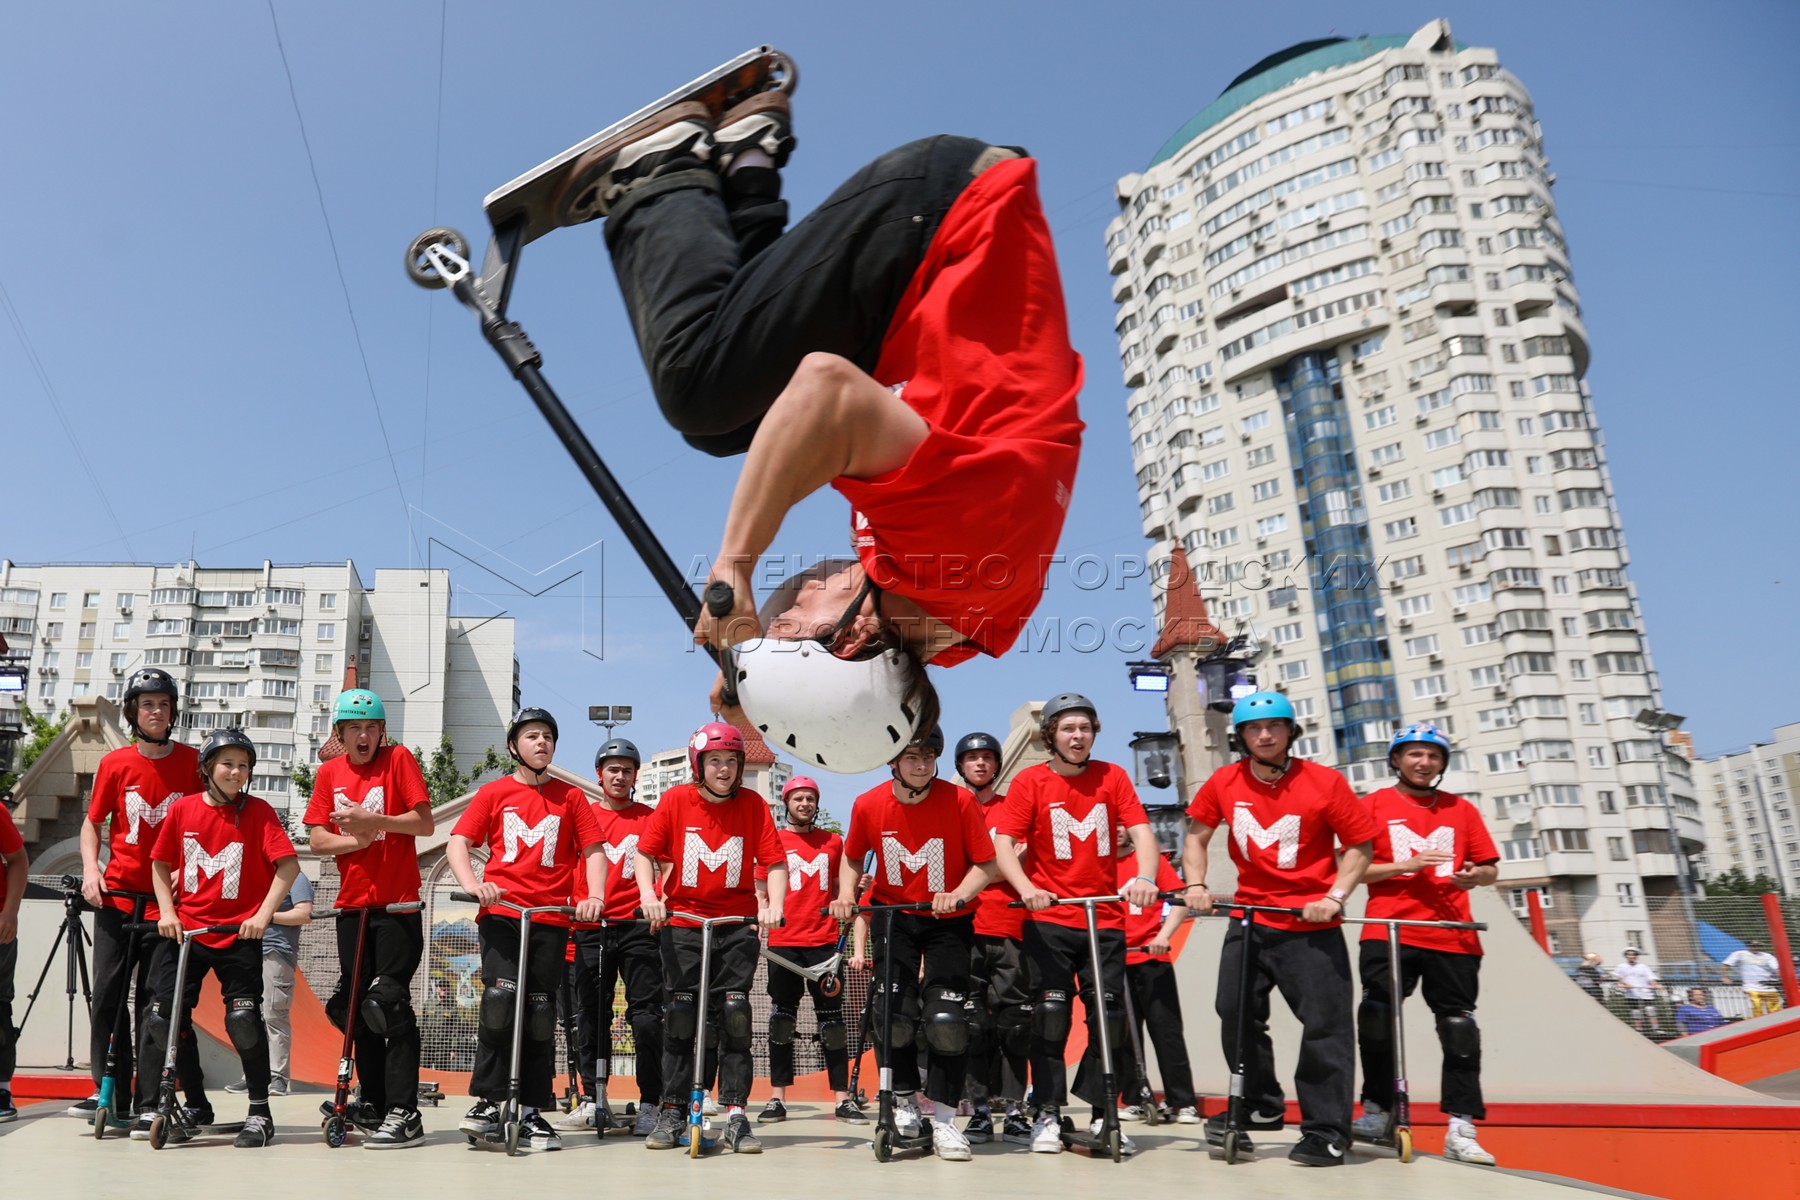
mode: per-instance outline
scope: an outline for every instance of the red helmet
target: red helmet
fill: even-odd
[[[813,792],[816,800],[822,796],[822,790],[815,780],[806,776],[795,776],[784,785],[781,794],[782,800],[785,804],[792,793],[802,790],[809,790]]]
[[[693,778],[697,783],[701,777],[700,761],[703,754],[712,750],[724,750],[736,753],[741,773],[745,758],[745,745],[742,733],[737,727],[727,723],[715,721],[702,726],[690,739],[688,757]]]

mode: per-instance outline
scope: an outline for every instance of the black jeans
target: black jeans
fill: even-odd
[[[192,1018],[207,972],[216,974],[223,1000],[248,999],[256,1003],[256,1019],[262,1022],[263,979],[261,941],[240,938],[219,949],[192,941],[178,1010],[175,1003],[174,986],[180,949],[174,940],[160,939],[152,963],[148,982],[155,1011],[170,1019],[178,1011],[182,1038],[177,1049],[177,1073],[189,1104],[204,1104],[204,1082],[198,1063]],[[252,1050],[238,1052],[251,1101],[267,1100],[270,1075],[269,1049],[266,1034]],[[168,1043],[158,1036],[158,1022],[148,1019],[139,1062],[158,1072],[142,1071],[151,1081],[148,1097],[140,1095],[140,1106],[154,1102],[156,1085]],[[182,1070],[182,1055],[193,1055],[194,1064],[192,1078]]]
[[[1003,1101],[1023,1102],[1029,1065],[1032,982],[1020,941],[1003,937],[976,934],[969,969],[969,992],[986,1022],[982,1036],[971,1041],[965,1089],[969,1100],[976,1106],[988,1105],[996,1097]]]
[[[546,1004],[552,1003],[564,961],[569,930],[565,927],[532,923],[523,979],[520,973],[520,919],[491,913],[478,919],[484,986],[502,979],[516,982],[521,996],[542,995]],[[544,1109],[554,1104],[554,1018],[550,1036],[537,1040],[529,1035],[529,1025],[520,1043],[520,1104]],[[511,1069],[510,1025],[504,1050],[479,1039],[470,1086],[472,1095],[497,1103],[507,1095]]]
[[[624,924],[598,929],[580,929],[574,934],[576,951],[572,974],[575,1056],[584,1094],[595,1096],[597,1081],[611,1077],[613,999],[620,979],[624,982],[629,1023],[636,1048],[636,1075],[640,1102],[655,1105],[662,1100],[662,966],[657,938],[641,924]]]
[[[1480,1081],[1481,1056],[1478,1043],[1471,1054],[1453,1054],[1440,1021],[1445,1015],[1474,1013],[1478,996],[1481,956],[1401,945],[1399,955],[1402,997],[1409,997],[1422,981],[1424,1001],[1438,1019],[1440,1043],[1444,1045],[1441,1076],[1440,1106],[1444,1112],[1476,1120],[1486,1117]],[[1363,991],[1358,1021],[1363,1073],[1362,1097],[1380,1104],[1385,1109],[1393,1107],[1395,1078],[1389,967],[1386,940],[1360,942],[1358,969]]]
[[[356,952],[359,919],[351,915],[337,919],[336,933],[341,972],[337,988],[326,1007],[336,1020],[342,1019],[352,1002],[359,1005],[376,975],[402,984],[410,997],[413,980],[422,959],[424,943],[422,913],[371,912],[368,917],[368,926],[363,948],[360,992],[354,997],[348,996]],[[373,1031],[359,1015],[354,1042],[356,1073],[362,1088],[362,1099],[384,1114],[390,1106],[417,1112],[421,1036],[415,1015],[402,1033],[387,1037]]]
[[[708,1042],[704,1067],[708,1080],[717,1074],[719,1103],[725,1107],[746,1105],[753,1076],[751,1050],[725,1048],[716,1032],[727,991],[749,993],[754,978],[760,938],[755,924],[717,926],[713,931],[707,986],[708,1029],[697,1033]],[[669,925],[659,931],[665,1005],[672,1001],[675,993],[700,991],[702,930]],[[694,1080],[696,1037],[676,1039],[665,1030],[663,1054],[663,1103],[686,1106]]]
[[[12,1022],[12,1004],[15,993],[15,978],[18,944],[16,940],[0,945],[0,1081],[7,1081],[8,1085],[16,1068],[16,1032]]]
[[[747,179],[774,177],[757,171],[722,181],[708,169],[675,172],[626,195],[608,217],[603,231],[659,405],[670,424],[698,448],[719,457],[744,452],[760,420],[809,352],[831,352],[872,373],[890,321],[945,213],[969,181],[987,142],[942,135],[902,145],[862,168],[789,232],[782,233],[789,212],[776,187],[759,189]]]
[[[892,983],[899,996],[917,998],[937,988],[954,995],[959,1010],[969,989],[968,974],[973,938],[973,914],[945,919],[902,912],[876,914],[871,954],[875,962],[872,986],[878,993],[887,970],[888,955],[892,954]],[[962,1097],[967,1055],[929,1051],[923,1083],[926,1098],[955,1107]],[[873,1034],[885,1051],[885,1065],[891,1067],[895,1092],[911,1093],[921,1081],[919,1068],[920,1038],[888,1046],[889,1025],[877,1018]],[[896,1005],[900,1011],[925,1012],[916,999]],[[880,1013],[882,997],[877,994],[876,1009]],[[915,1026],[923,1031],[922,1018]]]
[[[1167,1105],[1177,1109],[1196,1106],[1197,1102],[1185,1037],[1174,965],[1169,961],[1151,959],[1126,966],[1126,984],[1133,1004],[1140,1043],[1148,1035],[1149,1043],[1154,1049]],[[1128,1040],[1122,1050],[1115,1048],[1120,1057],[1119,1077],[1123,1079],[1134,1070],[1134,1048]]]
[[[797,1016],[802,993],[810,993],[815,1019],[821,1022],[829,1018],[843,1022],[843,995],[828,1000],[821,994],[818,982],[808,980],[771,961],[767,969],[766,989],[772,1006]],[[777,1043],[771,1039],[769,1045],[769,1079],[772,1086],[785,1087],[793,1084],[795,1073],[793,1042]],[[771,947],[771,952],[799,965],[813,967],[828,960],[837,952],[835,943],[820,946],[798,947]],[[847,1049],[831,1050],[821,1045],[829,1083],[834,1092],[848,1090]]]
[[[1075,1093],[1093,1105],[1102,1104],[1100,1046],[1094,972],[1085,927],[1079,928],[1028,919],[1024,925],[1023,947],[1036,978],[1034,1005],[1042,1005],[1046,991],[1062,991],[1072,1001],[1079,988],[1088,1027],[1088,1044],[1078,1070]],[[1038,1108],[1059,1107],[1067,1102],[1069,1092],[1064,1055],[1067,1038],[1047,1039],[1034,1028],[1030,1064],[1033,1101]],[[1117,1017],[1122,1019],[1125,941],[1122,929],[1100,929],[1097,936],[1100,955],[1100,985]],[[1119,1060],[1115,1046],[1115,1082]]]
[[[1253,1113],[1277,1113],[1285,1108],[1285,1097],[1276,1075],[1268,1024],[1271,990],[1277,988],[1304,1028],[1294,1082],[1305,1131],[1318,1133],[1343,1146],[1349,1146],[1355,1059],[1352,989],[1348,954],[1340,928],[1286,931],[1256,925],[1251,945],[1249,1010],[1243,1014],[1247,1044],[1243,1058],[1246,1101]],[[1221,1044],[1228,1065],[1238,1062],[1239,987],[1242,979],[1244,940],[1242,924],[1234,919],[1225,938],[1219,970],[1216,1010],[1221,1020]]]

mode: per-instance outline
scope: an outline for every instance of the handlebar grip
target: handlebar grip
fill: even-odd
[[[470,903],[479,903],[478,897],[472,893],[458,890],[451,893],[451,898],[456,901]]]
[[[733,587],[724,580],[714,580],[705,588],[704,601],[708,611],[714,618],[721,618],[728,615],[735,606],[735,596]]]

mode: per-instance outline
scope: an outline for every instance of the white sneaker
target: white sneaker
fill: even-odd
[[[554,1128],[566,1130],[579,1130],[593,1128],[596,1120],[597,1106],[592,1100],[583,1099],[572,1108],[568,1113],[559,1115],[554,1122]]]
[[[933,1145],[936,1156],[945,1161],[969,1161],[972,1157],[971,1145],[964,1134],[949,1121],[933,1121]]]
[[[1200,1124],[1202,1119],[1195,1106],[1184,1106],[1177,1111],[1175,1119],[1178,1124]]]
[[[1030,1148],[1033,1153],[1061,1153],[1063,1149],[1061,1137],[1061,1123],[1059,1114],[1053,1110],[1043,1110],[1037,1117],[1033,1126]]]
[[[922,1132],[922,1115],[913,1096],[909,1095],[904,1097],[896,1097],[894,1105],[895,1134],[903,1138],[916,1137]]]
[[[1445,1139],[1444,1156],[1447,1160],[1487,1166],[1496,1165],[1496,1158],[1481,1146],[1476,1138],[1476,1130],[1473,1123],[1458,1119],[1452,1119]]]
[[[1140,1122],[1144,1120],[1144,1109],[1142,1105],[1129,1105],[1120,1110],[1120,1121]]]
[[[716,1101],[711,1091],[703,1094],[703,1102],[702,1111],[704,1116],[713,1116],[717,1115],[718,1109]]]
[[[1122,1156],[1130,1156],[1136,1153],[1137,1149],[1134,1142],[1121,1130],[1120,1134],[1121,1152]],[[1102,1133],[1104,1126],[1104,1118],[1093,1118],[1090,1127],[1091,1136],[1097,1137]]]

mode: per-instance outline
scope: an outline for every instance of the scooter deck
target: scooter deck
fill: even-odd
[[[764,44],[735,57],[578,143],[489,194],[482,203],[494,229],[515,221],[524,222],[517,245],[522,246],[558,228],[560,224],[555,204],[573,167],[588,150],[659,111],[679,103],[698,101],[717,114],[751,95],[768,90],[793,91],[799,74],[791,58]]]

